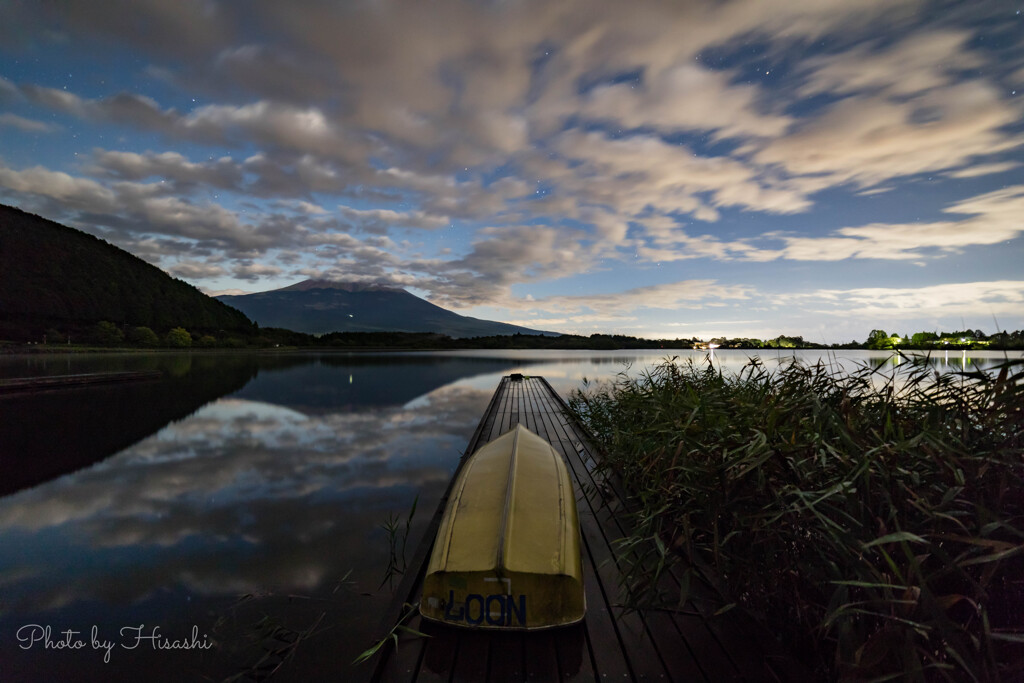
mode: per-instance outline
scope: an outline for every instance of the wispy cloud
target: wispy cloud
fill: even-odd
[[[981,314],[990,319],[1002,317],[1019,325],[1021,306],[1024,302],[1024,280],[1002,280],[944,284],[907,288],[862,288],[845,290],[823,289],[803,296],[786,298],[811,307],[821,314],[861,316],[869,319],[905,322],[909,317],[941,319],[952,319],[960,316]]]
[[[996,4],[952,9],[940,16],[917,0],[591,3],[469,3],[461,2],[319,3],[298,8],[270,0],[236,3],[119,1],[107,12],[80,1],[17,8],[24,34],[11,50],[44,49],[70,62],[98,42],[137,67],[142,79],[113,70],[87,82],[24,67],[0,75],[0,126],[32,143],[0,148],[0,187],[9,201],[92,230],[206,286],[271,285],[309,275],[399,283],[426,291],[436,303],[461,309],[488,305],[523,311],[517,291],[553,292],[574,278],[606,276],[608,297],[538,296],[530,305],[538,316],[583,324],[598,316],[642,318],[645,310],[676,310],[698,300],[674,298],[656,282],[715,282],[715,291],[748,294],[792,267],[822,279],[841,261],[848,279],[866,262],[902,261],[924,268],[1020,248],[1022,136],[1024,49],[1012,39],[989,40],[1005,23]],[[883,286],[901,290],[909,277],[892,271]],[[923,210],[914,213],[897,206],[906,195]]]
[[[27,118],[10,113],[0,114],[0,126],[11,127],[26,133],[49,133],[57,130],[59,126]],[[2,84],[0,84],[0,89],[2,89]]]

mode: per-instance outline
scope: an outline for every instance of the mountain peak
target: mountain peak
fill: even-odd
[[[349,292],[403,292],[401,288],[374,283],[338,281],[321,279],[309,279],[275,291],[307,291],[321,289],[339,290]]]
[[[435,305],[400,288],[380,284],[313,279],[275,290],[241,296],[222,296],[221,300],[248,315],[262,327],[282,328],[312,334],[336,332],[421,332],[445,334],[454,338],[497,335],[526,334],[553,334],[509,324],[466,317]]]

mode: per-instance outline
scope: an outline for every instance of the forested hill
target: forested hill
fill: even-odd
[[[145,326],[160,334],[176,326],[198,331],[228,331],[244,334],[254,330],[254,325],[243,313],[204,294],[191,285],[170,276],[158,268],[123,250],[89,234],[4,205],[0,205],[0,338],[20,341],[39,338],[49,328],[63,331],[78,330],[101,321],[108,321],[119,326]]]

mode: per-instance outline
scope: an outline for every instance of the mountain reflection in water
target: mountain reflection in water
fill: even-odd
[[[418,495],[420,504],[408,541],[414,547],[492,393],[457,384],[463,377],[505,373],[509,361],[421,356],[155,356],[149,360],[165,373],[160,381],[41,394],[5,403],[5,415],[20,414],[3,426],[5,479],[14,479],[24,466],[55,454],[75,472],[0,499],[0,657],[5,664],[4,680],[138,680],[181,680],[182,676],[226,678],[260,657],[257,623],[266,612],[288,629],[299,633],[317,621],[326,628],[303,643],[303,656],[289,663],[289,676],[342,674],[366,642],[390,591],[379,586],[388,559],[388,542],[379,524],[390,514],[405,514]],[[166,637],[186,638],[194,626],[219,644],[210,650],[175,651],[114,647],[108,664],[90,645],[76,651],[18,647],[17,630],[28,624],[50,625],[56,641],[65,630],[80,631],[87,644],[94,625],[101,637],[120,642],[122,627],[157,626]],[[137,442],[112,456],[103,449],[124,441]],[[25,451],[10,453],[11,443]]]
[[[390,589],[381,583],[389,557],[389,542],[380,524],[391,515],[404,520],[414,500],[418,500],[407,543],[410,557],[501,375],[518,371],[544,375],[564,397],[583,377],[608,380],[621,370],[635,375],[669,354],[660,351],[631,353],[486,352],[419,354],[142,354],[45,358],[0,358],[0,376],[150,369],[162,370],[161,380],[0,399],[0,485],[17,491],[0,498],[0,677],[5,681],[223,680],[260,661],[262,626],[273,625],[304,639],[275,680],[347,679],[355,656],[371,644],[380,611],[390,600]],[[216,645],[207,650],[124,649],[120,628],[186,640],[193,630]],[[50,626],[54,641],[70,629],[86,642],[82,650],[61,650],[18,644],[18,630],[31,625]],[[90,642],[93,626],[100,639],[115,641],[108,664]],[[738,370],[747,355],[718,353],[716,363]],[[707,354],[684,354],[702,363]]]

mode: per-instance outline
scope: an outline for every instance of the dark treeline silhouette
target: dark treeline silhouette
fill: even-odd
[[[125,335],[135,327],[145,327],[162,336],[176,327],[217,335],[252,335],[257,328],[244,314],[204,294],[194,287],[165,273],[135,256],[96,237],[8,206],[0,206],[0,338],[15,341],[42,341],[43,335],[79,338],[102,320],[110,323]]]

